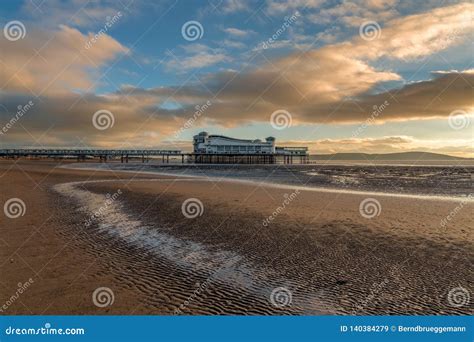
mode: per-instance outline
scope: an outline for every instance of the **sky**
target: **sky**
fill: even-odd
[[[46,148],[57,147],[80,148],[165,148],[190,150],[193,136],[201,131],[249,139],[276,137],[277,145],[309,147],[311,153],[319,154],[343,152],[386,153],[412,151],[426,151],[474,158],[474,129],[473,2],[457,1],[352,0],[348,1],[294,0],[218,0],[186,1],[98,0],[90,1],[68,0],[3,0],[0,11],[0,148]]]

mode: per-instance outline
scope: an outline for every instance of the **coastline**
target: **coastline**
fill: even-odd
[[[294,184],[284,184],[268,181],[263,181],[240,179],[236,177],[224,177],[206,176],[157,171],[134,170],[114,169],[104,169],[100,167],[76,167],[81,165],[66,165],[64,168],[76,170],[101,171],[108,172],[112,171],[117,172],[171,177],[197,179],[201,180],[206,179],[213,181],[234,183],[238,183],[256,186],[263,186],[286,190],[292,190],[297,189],[303,191],[324,192],[329,193],[350,194],[364,196],[376,196],[426,200],[459,202],[462,201],[474,203],[474,200],[472,192],[465,196],[457,196],[426,194],[413,194],[392,192],[376,191],[366,191],[350,189],[340,189],[317,186],[302,186]],[[140,166],[139,163],[134,165]]]
[[[87,314],[305,314],[470,314],[470,307],[455,308],[446,303],[448,291],[460,285],[467,287],[473,280],[468,268],[472,255],[472,203],[468,203],[445,228],[439,224],[456,206],[453,202],[373,195],[383,205],[380,214],[372,219],[361,217],[358,204],[367,195],[301,190],[282,211],[275,212],[285,201],[292,186],[283,188],[224,180],[171,177],[159,174],[138,174],[56,168],[53,163],[24,162],[21,170],[5,170],[7,163],[0,163],[3,178],[8,177],[11,185],[31,179],[41,183],[38,191],[30,192],[28,185],[2,192],[3,201],[9,196],[24,197],[27,207],[26,215],[1,227],[8,247],[2,251],[1,272],[7,286],[0,292],[2,301],[14,292],[17,283],[30,273],[35,281],[21,297],[8,309],[8,313]],[[115,290],[115,303],[101,310],[92,304],[91,295],[95,288],[105,285]],[[84,226],[88,213],[109,194],[115,194],[119,188],[117,207],[111,206],[88,226]],[[279,287],[291,288],[292,304],[282,308],[276,307],[268,300],[272,290]],[[193,220],[183,216],[182,205],[187,198],[199,198],[205,211]],[[58,193],[54,186],[76,182],[67,195]],[[40,221],[50,214],[51,218],[42,227]],[[74,198],[75,186],[84,192]],[[269,216],[275,217],[270,224],[263,224]],[[90,201],[82,203],[77,201],[91,197]]]

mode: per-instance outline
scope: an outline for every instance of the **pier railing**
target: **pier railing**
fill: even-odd
[[[281,153],[271,154],[233,154],[229,153],[223,154],[203,154],[182,152],[181,150],[136,149],[124,149],[120,150],[116,149],[0,149],[0,158],[16,159],[21,158],[76,158],[80,161],[93,158],[99,158],[101,162],[106,162],[111,159],[120,158],[121,162],[128,163],[130,158],[139,159],[144,163],[149,161],[151,157],[161,157],[163,163],[169,163],[171,157],[180,157],[182,163],[188,162],[192,163],[229,164],[271,164],[280,163],[289,164],[298,163],[305,164],[309,162],[309,157],[307,153],[296,153],[292,154],[288,149],[285,154]]]
[[[178,156],[182,154],[182,150],[160,150],[154,149],[150,150],[146,149],[125,149],[121,150],[109,149],[0,149],[0,156],[76,156],[80,155],[95,156],[119,156],[123,155],[136,156],[140,156],[144,155],[149,156],[174,155]]]

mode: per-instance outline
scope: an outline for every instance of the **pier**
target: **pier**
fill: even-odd
[[[25,158],[30,159],[48,158],[59,159],[68,159],[75,158],[79,161],[84,161],[88,159],[97,159],[101,162],[105,162],[119,158],[121,163],[128,163],[130,159],[137,159],[144,163],[149,162],[151,158],[160,159],[162,163],[170,163],[170,157],[180,160],[182,164],[186,163],[207,164],[291,164],[296,163],[305,164],[309,163],[308,147],[282,146],[276,146],[274,137],[268,137],[263,141],[259,139],[238,139],[220,135],[211,135],[206,132],[202,132],[193,137],[193,152],[184,152],[180,150],[145,149],[19,149],[0,149],[0,158],[9,159]]]
[[[305,164],[309,163],[309,155],[305,154],[294,155],[274,154],[195,154],[189,154],[193,163],[200,164],[200,163],[211,164],[278,164],[292,164],[296,163],[301,164]]]
[[[309,163],[309,155],[296,150],[291,155],[291,151],[286,150],[286,154],[280,153],[259,154],[257,153],[187,153],[180,150],[157,150],[135,149],[120,150],[108,149],[2,149],[0,152],[0,158],[9,159],[17,159],[21,158],[30,159],[50,158],[55,159],[77,159],[77,161],[85,161],[89,159],[97,159],[101,162],[105,162],[113,160],[120,160],[121,163],[127,163],[133,159],[141,161],[143,163],[149,162],[153,156],[153,158],[164,163],[170,163],[170,157],[181,163],[212,164],[274,164],[278,163],[285,164],[305,164]]]
[[[270,136],[263,140],[257,139],[241,139],[220,135],[210,134],[207,132],[203,131],[193,137],[193,150],[192,159],[194,163],[227,164],[273,164],[277,163],[292,164],[297,161],[303,165],[309,162],[308,147],[294,147],[276,146],[276,139]]]
[[[110,149],[4,149],[0,151],[0,157],[11,159],[26,158],[53,158],[57,159],[68,158],[77,158],[78,161],[83,161],[92,158],[97,158],[102,162],[106,162],[111,159],[120,158],[122,163],[128,163],[130,158],[138,158],[144,163],[149,161],[151,157],[162,157],[163,163],[169,163],[170,156],[181,157],[184,164],[184,153],[180,150],[163,150],[131,149],[118,150]]]

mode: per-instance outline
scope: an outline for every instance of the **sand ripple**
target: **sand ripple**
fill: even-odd
[[[137,293],[138,305],[154,314],[385,314],[472,314],[471,306],[455,307],[446,304],[446,296],[449,289],[464,284],[472,278],[468,265],[472,262],[472,252],[465,245],[432,241],[415,236],[411,239],[383,233],[376,233],[351,219],[322,219],[308,223],[290,220],[283,215],[268,231],[254,236],[255,231],[261,231],[262,213],[220,202],[215,206],[207,202],[206,215],[191,224],[179,214],[182,199],[172,194],[157,197],[127,190],[123,195],[110,205],[88,226],[74,222],[76,231],[78,238],[87,251],[98,257],[106,266],[99,276],[114,275],[126,289]],[[103,206],[107,198],[104,194],[114,188],[105,182],[80,182],[56,185],[54,189],[67,198],[80,212],[86,218]],[[293,295],[291,305],[280,307],[273,305],[270,299],[272,291],[279,286],[289,289]],[[212,231],[213,222],[223,222],[218,233]],[[149,203],[153,203],[154,208],[142,216]]]
[[[120,198],[105,205],[108,196],[85,190],[84,185],[89,182],[75,182],[56,185],[54,189],[79,205],[79,210],[88,216],[96,212],[101,212],[93,221],[78,228],[82,231],[77,237],[88,244],[92,253],[96,256],[106,260],[110,267],[102,272],[103,277],[110,272],[119,277],[124,287],[138,291],[145,295],[146,301],[143,305],[168,314],[177,313],[179,308],[183,314],[278,314],[310,312],[314,314],[323,312],[323,306],[316,306],[317,297],[311,298],[303,307],[295,303],[289,308],[274,307],[269,298],[272,288],[288,281],[256,267],[242,256],[229,250],[210,248],[198,242],[176,238],[158,227],[148,225],[124,212]],[[329,308],[324,306],[324,312],[329,313]],[[198,291],[205,284],[205,291]],[[313,308],[308,307],[307,303],[312,303]]]

